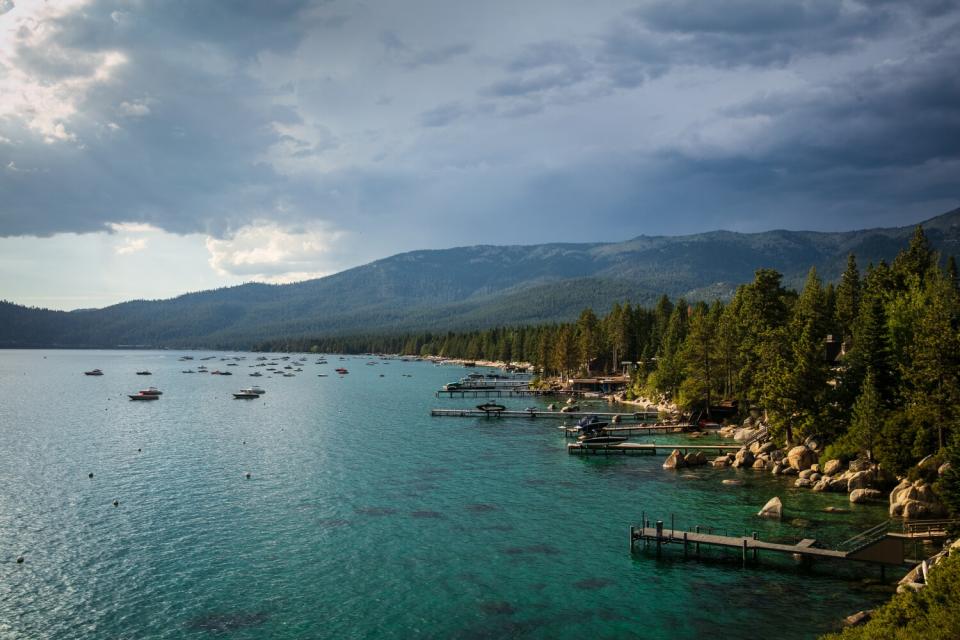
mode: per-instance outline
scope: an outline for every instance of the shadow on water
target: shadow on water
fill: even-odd
[[[250,613],[238,612],[212,613],[196,617],[186,622],[186,627],[191,630],[204,631],[215,633],[226,633],[259,626],[268,620],[269,616],[266,612],[254,612]]]

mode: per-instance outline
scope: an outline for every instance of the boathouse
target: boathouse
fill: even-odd
[[[606,394],[616,393],[625,390],[630,383],[630,378],[627,376],[613,376],[609,377],[577,378],[570,380],[570,390],[576,392],[590,392]]]

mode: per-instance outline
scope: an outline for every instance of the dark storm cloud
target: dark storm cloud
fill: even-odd
[[[511,19],[537,27],[514,30],[447,17],[423,27],[412,11],[388,15],[390,6],[331,6],[302,2],[96,2],[57,18],[42,41],[24,39],[14,60],[19,70],[41,84],[63,86],[76,100],[61,132],[38,128],[30,112],[0,117],[0,236],[100,230],[113,221],[149,222],[170,231],[221,234],[260,218],[295,227],[314,218],[361,234],[366,258],[420,246],[504,241],[504,228],[518,241],[611,238],[639,232],[675,233],[722,227],[752,230],[766,226],[849,228],[959,198],[960,134],[955,5],[935,0],[908,3],[848,0],[693,2],[647,2],[631,9],[599,9],[589,26],[559,18],[547,25],[533,9],[518,8]],[[682,85],[715,79],[736,80],[737,104]],[[124,55],[107,80],[93,80],[111,51]],[[789,89],[766,84],[790,75]],[[846,61],[842,71],[830,68],[833,56]]]
[[[40,171],[3,174],[5,199],[0,214],[0,235],[11,235],[102,230],[109,221],[143,221],[179,233],[199,231],[219,232],[271,212],[285,187],[285,180],[258,158],[280,139],[270,122],[294,123],[300,120],[295,110],[260,99],[263,88],[237,66],[238,55],[246,58],[262,50],[286,50],[296,46],[306,27],[297,18],[304,2],[243,2],[229,8],[208,3],[145,3],[134,16],[123,12],[127,3],[97,2],[57,19],[42,46],[26,38],[17,48],[17,60],[36,81],[47,82],[91,76],[107,51],[121,51],[127,60],[115,68],[113,81],[97,83],[78,100],[79,113],[69,124],[77,144],[44,144],[22,121],[8,120],[0,131],[6,138],[25,141],[11,150],[18,167],[39,167]]]

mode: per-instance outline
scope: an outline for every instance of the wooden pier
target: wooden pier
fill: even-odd
[[[553,418],[578,420],[584,417],[594,416],[603,421],[612,421],[615,417],[619,419],[621,423],[625,422],[642,423],[651,419],[655,420],[658,415],[654,412],[641,412],[627,413],[582,411],[576,412],[568,412],[541,410],[521,410],[485,411],[477,409],[431,409],[431,416],[438,417],[458,417],[481,418],[485,417],[524,418],[534,419],[541,418]]]
[[[452,398],[509,397],[536,397],[555,394],[554,392],[534,389],[492,388],[490,389],[475,389],[439,390],[434,393],[437,398],[444,397]]]
[[[626,442],[603,444],[579,443],[581,442],[567,444],[568,454],[588,455],[654,455],[661,454],[668,455],[674,450],[678,450],[685,455],[691,451],[715,452],[719,455],[725,452],[736,452],[743,446],[739,444],[699,444],[695,442],[689,443],[676,443],[666,444]]]
[[[609,425],[603,428],[604,434],[610,435],[633,436],[666,434],[685,433],[698,430],[697,425],[689,424],[653,424],[649,425],[643,424],[641,425],[629,425],[623,426]],[[574,426],[562,426],[566,438],[575,438],[582,434],[582,430]]]
[[[793,544],[762,541],[757,530],[748,536],[718,535],[713,528],[697,526],[692,530],[675,530],[672,520],[669,529],[663,521],[650,522],[644,513],[642,520],[642,526],[630,526],[630,552],[634,552],[639,541],[645,549],[654,544],[658,555],[665,546],[682,547],[685,558],[692,553],[699,558],[701,545],[709,547],[738,551],[744,568],[750,561],[757,563],[762,552],[788,555],[803,562],[827,559],[880,565],[882,577],[886,566],[903,566],[906,561],[904,541],[921,539],[934,540],[944,536],[947,528],[956,521],[937,521],[936,526],[924,527],[909,523],[905,525],[903,531],[892,531],[892,522],[886,521],[839,544],[836,549],[820,548],[815,539],[805,538]]]

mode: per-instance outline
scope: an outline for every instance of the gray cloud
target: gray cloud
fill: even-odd
[[[550,22],[536,8],[517,8],[513,19],[529,28],[501,29],[500,5],[463,7],[470,15],[455,19],[422,3],[409,12],[389,12],[391,5],[341,7],[308,3],[127,3],[97,0],[52,22],[41,42],[24,40],[11,60],[17,70],[45,87],[65,86],[75,110],[62,116],[63,131],[38,128],[29,109],[0,117],[0,236],[99,231],[113,221],[144,221],[180,234],[199,231],[221,236],[259,219],[288,228],[317,219],[351,232],[356,262],[407,248],[486,242],[621,238],[643,232],[676,233],[719,227],[754,230],[771,226],[834,228],[895,221],[898,211],[921,217],[959,196],[957,48],[947,37],[957,25],[957,8],[935,0],[913,3],[818,0],[803,2],[647,2],[636,8],[559,7]],[[95,78],[111,51],[125,57],[102,82]]]

